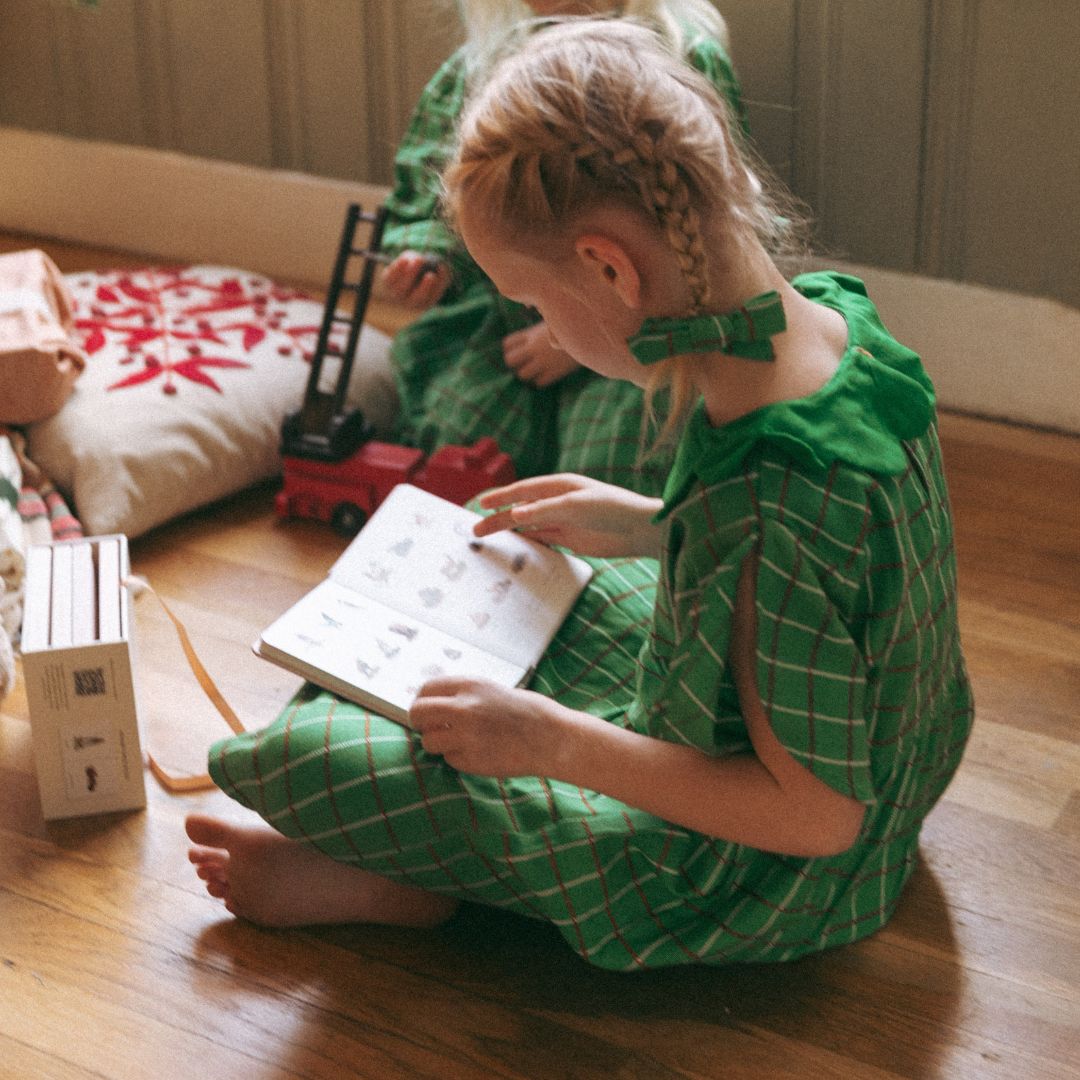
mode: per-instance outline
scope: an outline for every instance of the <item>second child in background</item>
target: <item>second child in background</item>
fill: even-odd
[[[493,61],[544,27],[530,17],[617,15],[638,19],[658,30],[669,45],[718,88],[745,131],[739,86],[728,54],[726,25],[716,6],[705,0],[460,0],[467,41],[443,65],[423,90],[398,153],[383,248],[395,257],[382,276],[382,293],[389,299],[424,312],[396,336],[391,355],[401,405],[396,438],[429,452],[444,444],[470,444],[482,436],[493,436],[523,476],[566,469],[658,495],[670,466],[669,452],[644,453],[655,441],[656,426],[646,422],[641,392],[634,386],[596,378],[550,342],[544,324],[532,310],[502,298],[442,219],[440,171],[454,149],[455,129],[470,89],[482,82]]]

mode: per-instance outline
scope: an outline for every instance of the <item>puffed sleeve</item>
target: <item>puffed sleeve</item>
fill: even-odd
[[[811,546],[776,521],[762,520],[756,590],[758,691],[774,734],[793,757],[836,791],[864,802],[873,802],[866,712],[868,671],[864,655],[841,615],[845,593],[855,586],[833,567],[821,561]]]
[[[730,672],[729,651],[740,568],[755,546],[755,537],[741,527],[710,533],[706,557],[698,550],[682,553],[676,561],[673,588],[658,595],[654,628],[649,647],[642,653],[641,709],[644,729],[655,738],[692,745],[712,755],[750,750]]]

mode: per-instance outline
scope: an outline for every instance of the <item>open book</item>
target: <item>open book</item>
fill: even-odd
[[[514,687],[524,683],[593,573],[589,563],[507,531],[477,540],[471,529],[480,515],[408,484],[397,485],[332,567],[327,578],[266,629],[254,646],[257,654],[325,688],[402,723],[420,687],[430,679],[442,676],[480,677]]]

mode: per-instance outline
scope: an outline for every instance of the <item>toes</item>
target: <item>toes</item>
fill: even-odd
[[[217,880],[208,880],[206,884],[206,890],[209,895],[216,899],[226,900],[228,905],[228,887],[226,882]]]
[[[190,814],[185,821],[185,829],[188,836],[194,843],[214,848],[222,848],[226,847],[235,830],[231,825],[216,818],[197,814]]]
[[[201,880],[208,881],[214,880],[219,881],[223,881],[227,879],[227,875],[224,865],[220,864],[198,864],[196,867],[196,874]]]
[[[191,848],[188,853],[188,859],[194,866],[200,877],[204,877],[204,873],[214,873],[220,876],[225,874],[229,858],[227,854],[219,850],[209,849]]]

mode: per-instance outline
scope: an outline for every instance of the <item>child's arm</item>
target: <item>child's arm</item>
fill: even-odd
[[[862,804],[833,790],[792,758],[772,732],[756,687],[752,560],[747,560],[741,576],[730,659],[754,753],[713,757],[693,747],[656,739],[564,707],[543,695],[474,681],[438,680],[424,686],[410,713],[410,724],[423,735],[423,747],[463,771],[495,776],[540,775],[597,791],[683,827],[725,840],[787,855],[816,858],[848,849],[858,835],[864,812]]]
[[[447,287],[452,279],[460,288],[479,273],[456,234],[444,219],[441,210],[441,170],[452,152],[455,140],[455,127],[466,95],[466,68],[464,52],[460,49],[448,58],[423,89],[395,156],[393,186],[385,202],[388,216],[382,239],[382,250],[394,256],[412,252],[434,257],[447,268]],[[414,274],[413,285],[423,286],[424,282]],[[431,282],[430,275],[420,275]],[[387,291],[387,299],[395,298]]]
[[[659,558],[664,528],[652,520],[662,506],[662,501],[579,475],[566,473],[523,480],[485,493],[480,499],[480,506],[497,511],[474,526],[476,536],[484,536],[506,529],[515,529],[540,542],[566,547],[578,554],[601,557],[646,556]]]

